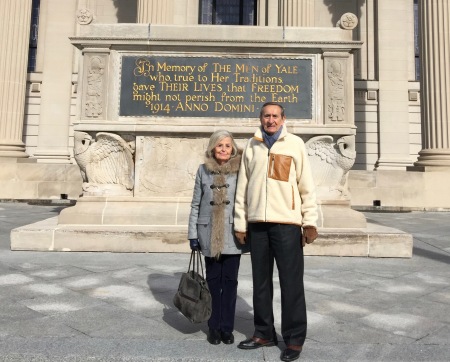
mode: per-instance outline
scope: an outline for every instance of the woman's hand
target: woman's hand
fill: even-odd
[[[199,240],[197,239],[189,239],[190,243],[190,246],[191,250],[196,251],[197,251],[201,250],[200,243],[199,245]]]

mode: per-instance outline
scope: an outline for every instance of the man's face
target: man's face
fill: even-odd
[[[260,119],[261,124],[264,130],[267,134],[272,135],[276,133],[282,126],[286,118],[281,116],[281,107],[274,105],[268,105],[263,108],[262,113]]]

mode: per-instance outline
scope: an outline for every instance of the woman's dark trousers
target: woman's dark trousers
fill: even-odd
[[[208,323],[209,328],[219,330],[223,332],[232,332],[234,328],[235,311],[237,294],[238,277],[241,254],[231,255],[221,255],[219,259],[205,257],[206,273],[206,278],[212,297],[212,313]]]

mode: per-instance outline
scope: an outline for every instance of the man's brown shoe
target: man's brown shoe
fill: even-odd
[[[280,357],[280,360],[290,362],[288,361],[293,361],[299,358],[300,354],[302,350],[302,346],[288,345],[287,347],[282,353]]]
[[[243,349],[247,349],[247,350],[260,348],[261,347],[269,347],[278,345],[278,342],[276,338],[269,340],[253,336],[253,337],[247,339],[239,343],[238,348]]]

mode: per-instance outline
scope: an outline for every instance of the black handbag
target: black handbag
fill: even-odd
[[[204,278],[203,271],[203,266],[200,251],[196,251],[192,250],[188,271],[183,273],[179,284],[178,290],[173,299],[174,306],[192,323],[200,323],[206,321],[211,317],[212,307],[211,295],[207,283]],[[201,274],[199,274],[199,264],[201,268]]]

